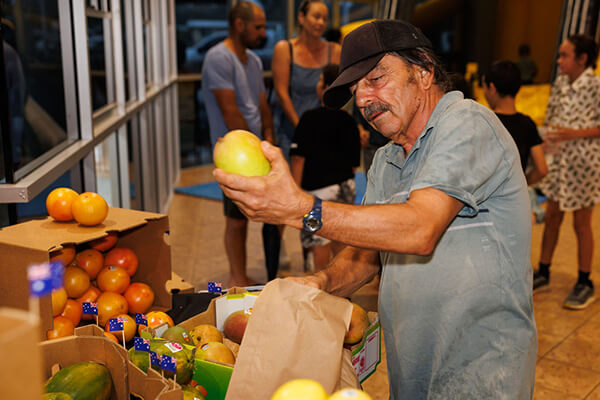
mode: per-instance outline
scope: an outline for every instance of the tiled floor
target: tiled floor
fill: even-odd
[[[535,294],[534,302],[539,338],[539,350],[536,377],[535,399],[544,400],[600,400],[600,300],[583,311],[568,311],[560,305],[574,284],[576,277],[576,243],[572,225],[572,215],[566,214],[552,266],[551,292]],[[183,195],[174,195],[169,212],[173,270],[198,289],[206,288],[208,281],[226,281],[228,266],[223,244],[224,220],[222,214],[222,203]],[[262,225],[251,222],[249,226],[248,243],[248,269],[250,277],[260,282],[266,279],[260,229]],[[284,232],[284,244],[291,261],[291,268],[287,271],[282,271],[282,275],[302,275],[301,251],[297,230],[289,228]],[[381,354],[384,358],[376,373],[367,379],[363,385],[366,391],[376,400],[388,398],[385,354]],[[178,186],[185,186],[213,180],[211,166],[182,170]],[[596,206],[593,223],[596,240],[596,252],[594,260],[592,277],[600,285],[600,212]],[[371,284],[357,292],[353,300],[370,308],[375,307],[377,291],[376,286]],[[543,225],[536,225],[533,232],[532,261],[537,265]]]

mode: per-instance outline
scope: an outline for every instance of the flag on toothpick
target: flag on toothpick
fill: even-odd
[[[124,322],[122,317],[117,317],[119,318],[113,318],[109,319],[109,332],[117,331],[121,331],[124,329],[123,326],[123,322]]]
[[[90,315],[98,315],[97,303],[91,302],[83,302],[82,305],[82,310],[83,314]]]
[[[141,325],[148,326],[148,322],[147,318],[144,314],[140,313],[135,313],[135,321],[137,325]]]
[[[208,282],[208,292],[213,293],[221,293],[222,291],[222,284],[219,282]]]
[[[171,371],[175,373],[176,373],[176,359],[173,357],[167,355],[163,355],[162,358],[160,365],[161,369]]]
[[[27,272],[29,283],[29,287],[31,296],[38,297],[44,296],[50,294],[52,290],[57,289],[63,286],[64,267],[61,262],[53,262],[51,263],[42,263],[29,266]]]
[[[156,353],[157,352],[151,351],[149,352],[150,356],[151,365],[154,365],[161,366],[161,356]]]
[[[139,351],[150,352],[150,341],[151,340],[138,337],[134,337],[134,346],[135,350]]]

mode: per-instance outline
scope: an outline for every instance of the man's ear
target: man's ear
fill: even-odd
[[[419,69],[417,74],[418,78],[425,89],[430,89],[433,84],[434,80],[433,71],[432,71],[425,69]]]
[[[241,18],[236,18],[234,23],[235,29],[238,32],[243,32],[245,27],[245,23],[243,19]]]
[[[584,66],[588,65],[587,64],[588,59],[588,55],[587,53],[583,53],[576,57],[578,62],[579,62]]]

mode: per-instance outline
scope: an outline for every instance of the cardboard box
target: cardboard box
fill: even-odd
[[[127,362],[127,380],[129,393],[146,400],[156,399],[159,400],[182,400],[181,386],[171,380],[164,379],[156,370],[150,369],[147,374],[129,361],[127,350],[121,346],[115,345],[117,350]],[[96,325],[91,324],[86,326],[75,328],[75,336],[89,336],[103,338],[113,344],[115,343],[105,338],[103,330]]]
[[[252,309],[257,298],[258,293],[249,293],[239,288],[234,288],[230,292],[211,301],[206,311],[180,323],[179,326],[189,330],[200,324],[211,324],[222,330],[224,320],[230,312],[241,310],[248,310]],[[208,400],[221,400],[225,399],[233,368],[218,364],[201,361],[197,361],[193,379],[206,388],[209,395]],[[341,374],[338,384],[342,387],[358,387],[358,380],[352,365],[350,351],[341,349],[340,353],[341,363]],[[357,351],[357,357],[363,354],[367,346],[363,346]]]
[[[101,225],[90,227],[82,226],[75,222],[57,222],[50,218],[34,220],[0,229],[0,259],[3,267],[0,276],[0,305],[27,310],[29,292],[27,276],[27,269],[30,265],[49,261],[49,254],[53,251],[61,249],[64,244],[81,244],[105,236],[110,230],[119,232],[118,246],[128,247],[135,251],[139,259],[139,267],[131,281],[148,283],[155,292],[154,308],[165,310],[171,308],[171,296],[164,284],[173,277],[171,273],[168,218],[164,215],[111,207],[107,217]],[[40,298],[40,336],[45,340],[45,332],[52,327],[52,313],[50,296]]]
[[[10,399],[33,400],[41,400],[43,380],[41,365],[42,361],[41,352],[37,345],[39,326],[39,317],[17,309],[7,308],[0,308],[0,352],[5,366],[0,369],[0,381],[3,387],[3,393],[2,398]]]
[[[129,400],[128,369],[128,362],[119,350],[119,346],[113,342],[103,337],[85,336],[71,336],[43,342],[38,345],[42,353],[44,378],[46,379],[50,378],[57,365],[63,368],[72,364],[83,361],[91,361],[100,363],[106,366],[110,371],[113,383],[113,388],[111,394],[111,400]]]
[[[381,361],[381,338],[380,325],[378,315],[376,312],[368,312],[370,324],[366,330],[362,340],[357,344],[351,347],[352,357],[352,363],[358,378],[361,383],[363,382],[374,372]]]

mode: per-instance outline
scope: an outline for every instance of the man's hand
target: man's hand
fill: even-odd
[[[300,189],[295,183],[291,175],[288,164],[282,154],[280,149],[264,141],[260,143],[264,154],[271,164],[271,172],[265,177],[245,177],[240,175],[228,173],[220,169],[215,169],[213,173],[224,192],[240,209],[251,220],[273,224],[285,224],[301,229],[303,215],[309,212],[313,203],[313,197]]]
[[[326,291],[327,291],[327,277],[325,274],[317,273],[317,274],[300,277],[288,277],[284,279],[291,281],[311,287]]]

